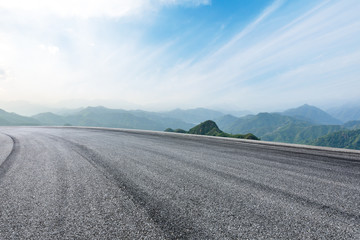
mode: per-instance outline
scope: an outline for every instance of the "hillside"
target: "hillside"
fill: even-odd
[[[0,109],[0,126],[32,126],[41,125],[41,123],[37,120],[30,117],[25,117],[14,113],[10,113]]]
[[[310,126],[305,123],[291,123],[278,129],[271,133],[265,134],[267,135],[262,136],[262,140],[268,141],[283,142],[288,143],[309,144],[318,138],[333,132],[339,131],[343,129],[340,125],[316,125]]]
[[[341,148],[356,149],[360,150],[360,129],[356,130],[351,130],[335,132],[319,138],[312,143],[314,145],[319,146],[323,146]]]
[[[314,123],[314,124],[325,125],[341,125],[342,123],[340,120],[336,119],[327,113],[320,109],[316,107],[305,104],[305,105],[301,106],[297,108],[290,109],[286,111],[283,112],[282,115],[293,117],[302,120]]]
[[[310,144],[316,139],[330,133],[342,130],[344,128],[339,125],[323,125],[315,124],[314,121],[306,121],[304,117],[300,117],[293,111],[289,111],[288,114],[294,113],[295,117],[288,116],[277,113],[260,113],[256,115],[250,115],[245,117],[239,118],[230,115],[226,115],[216,120],[219,124],[220,128],[227,132],[236,133],[247,132],[251,132],[260,137],[262,140],[269,141],[292,143],[305,144]],[[311,107],[306,106],[302,108],[302,110],[310,108],[319,113],[320,112]]]
[[[356,120],[358,121],[352,121],[346,122],[343,126],[348,129],[351,130],[353,130],[360,129],[360,120]]]
[[[256,115],[250,115],[245,117],[239,118],[235,121],[228,121],[229,125],[221,125],[221,127],[225,132],[229,132],[232,134],[234,134],[246,132],[250,132],[261,138],[265,135],[271,133],[276,130],[280,128],[288,125],[292,123],[303,123],[305,122],[288,116],[284,116],[280,114],[276,113],[260,113]],[[219,121],[223,123],[226,121]]]
[[[188,132],[190,134],[207,135],[216,136],[222,133],[223,133],[218,127],[216,123],[214,121],[208,120],[190,129]]]

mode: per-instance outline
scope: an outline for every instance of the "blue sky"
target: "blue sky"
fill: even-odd
[[[360,0],[339,1],[293,0],[237,0],[125,0],[121,1],[107,0],[68,0],[60,1],[20,0],[0,1],[0,107],[6,108],[12,101],[24,101],[40,105],[72,108],[84,105],[103,105],[115,108],[140,108],[150,110],[203,107],[234,110],[271,111],[294,107],[305,103],[326,107],[360,100]]]

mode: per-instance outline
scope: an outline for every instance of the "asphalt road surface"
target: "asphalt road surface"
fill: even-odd
[[[268,144],[260,142],[142,131],[75,128],[16,127],[0,127],[0,239],[360,239],[360,151],[339,151],[316,148],[295,147],[290,145]]]

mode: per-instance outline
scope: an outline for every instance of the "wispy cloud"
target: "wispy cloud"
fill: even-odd
[[[60,50],[59,47],[52,45],[48,45],[40,44],[39,47],[43,50],[47,52],[52,55],[53,55],[57,54]]]
[[[356,0],[342,1],[320,1],[310,7],[293,1],[276,0],[261,10],[245,25],[220,44],[213,44],[182,54],[181,50],[203,36],[201,30],[206,21],[192,25],[187,29],[181,29],[165,41],[147,41],[146,32],[155,23],[156,14],[169,7],[179,5],[198,7],[204,5],[211,5],[210,1],[203,0],[183,1],[178,0],[84,1],[53,1],[14,1],[0,1],[1,19],[9,24],[0,24],[0,69],[5,70],[0,75],[2,93],[0,100],[32,99],[38,101],[54,102],[71,98],[92,99],[107,99],[114,102],[122,100],[156,108],[211,106],[266,109],[289,105],[308,103],[313,104],[340,99],[358,99],[360,55],[360,2]],[[29,17],[29,23],[17,21],[17,15],[23,10]],[[207,42],[216,42],[223,37],[223,30]]]
[[[5,70],[1,69],[0,70],[0,80],[1,80],[5,79],[6,75]]]
[[[204,99],[210,99],[225,106],[231,104],[244,108],[257,106],[270,108],[278,105],[295,104],[306,102],[322,103],[331,100],[335,100],[333,97],[355,99],[359,97],[356,89],[360,89],[360,81],[354,82],[358,78],[360,62],[359,52],[360,32],[360,18],[358,14],[360,7],[360,3],[356,1],[321,3],[288,23],[281,22],[274,31],[264,34],[260,31],[266,31],[267,26],[266,17],[274,19],[279,15],[270,16],[281,6],[281,2],[276,1],[270,6],[258,17],[223,46],[214,54],[210,54],[181,73],[177,71],[171,73],[168,77],[175,76],[176,80],[185,79],[185,83],[188,89],[197,89],[196,86],[201,86],[201,93],[192,92],[191,96],[200,96]],[[262,35],[260,40],[246,35]],[[210,102],[206,100],[202,104]]]
[[[251,32],[255,30],[255,28],[281,6],[284,2],[284,0],[275,0],[272,4],[265,9],[259,16],[236,35],[227,43],[218,50],[215,55],[218,55],[231,48],[244,37]]]
[[[64,0],[60,1],[54,0],[14,0],[8,1],[0,1],[0,8],[14,12],[19,11],[23,13],[34,15],[54,15],[62,17],[80,17],[84,18],[101,17],[106,17],[117,18],[141,13],[144,11],[155,10],[164,5],[182,5],[197,6],[205,4],[210,4],[210,0],[120,0],[122,1],[114,0]]]
[[[145,76],[153,69],[152,64],[159,61],[159,54],[163,53],[169,44],[155,48],[139,43],[143,34],[137,29],[127,31],[129,35],[115,41],[110,38],[118,33],[110,33],[110,37],[99,34],[103,26],[98,22],[104,22],[105,26],[115,24],[118,19],[127,18],[128,23],[132,21],[129,17],[142,17],[149,13],[158,11],[165,6],[169,7],[178,5],[197,6],[210,4],[210,0],[188,0],[184,1],[176,0],[124,0],[120,1],[108,0],[47,1],[29,0],[0,1],[0,69],[8,69],[14,74],[2,74],[2,86],[4,90],[0,100],[16,100],[20,98],[38,101],[52,102],[70,98],[108,98],[118,99],[118,94],[115,93],[114,88],[118,88],[118,92],[134,92],[130,89],[141,84],[133,82],[141,81],[141,75]]]

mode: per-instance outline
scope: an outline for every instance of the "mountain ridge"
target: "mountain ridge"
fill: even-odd
[[[314,124],[325,125],[339,125],[343,124],[343,122],[333,117],[329,114],[317,107],[306,104],[296,108],[289,109],[281,113],[281,114],[299,119],[300,120],[308,121],[309,122],[313,122]]]
[[[35,126],[42,125],[40,124],[42,123],[37,120],[30,117],[27,117],[19,115],[15,113],[10,113],[4,110],[0,109],[0,125],[3,126],[18,126],[22,125],[27,126]]]

